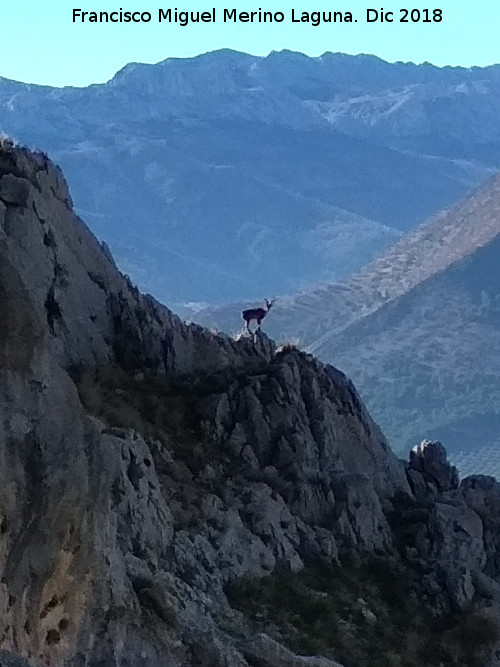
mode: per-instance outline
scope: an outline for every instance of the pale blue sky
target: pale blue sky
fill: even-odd
[[[285,4],[275,0],[253,4],[239,0],[201,4],[155,4],[153,0],[136,0],[131,3],[109,0],[0,0],[0,20],[2,27],[2,41],[0,49],[0,76],[30,82],[57,85],[81,85],[106,81],[128,61],[156,62],[169,57],[185,57],[211,50],[225,47],[265,56],[270,50],[291,49],[315,56],[327,51],[352,53],[372,53],[390,61],[409,60],[416,62],[428,61],[438,65],[484,65],[500,62],[500,2],[496,0],[422,0],[375,2],[371,0],[349,0],[344,3],[322,0]],[[240,11],[262,10],[286,12],[286,22],[279,24],[225,24],[221,21],[184,27],[157,23],[158,8],[176,7],[180,10],[210,10],[214,5],[217,10],[217,19],[221,17],[223,9],[235,7]],[[400,7],[443,8],[443,22],[436,24],[366,24],[365,14],[368,7],[395,11],[398,18]],[[154,16],[150,24],[72,24],[73,7],[89,11],[112,10],[149,10]],[[359,23],[329,24],[318,27],[288,22],[292,7],[297,11],[350,10]]]

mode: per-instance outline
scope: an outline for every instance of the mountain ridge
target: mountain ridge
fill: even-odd
[[[77,209],[90,223],[94,232],[110,246],[124,270],[142,287],[169,304],[192,300],[224,303],[239,298],[253,298],[264,292],[287,293],[301,287],[348,276],[371,261],[397,238],[432,213],[453,202],[500,166],[500,137],[498,131],[498,67],[479,69],[450,69],[385,63],[379,59],[331,54],[318,59],[278,52],[262,58],[243,54],[208,53],[189,60],[179,59],[152,65],[129,65],[107,83],[84,88],[54,89],[2,81],[0,85],[0,129],[26,143],[51,151],[71,179]]]

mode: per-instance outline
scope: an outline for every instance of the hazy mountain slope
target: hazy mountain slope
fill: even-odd
[[[360,388],[372,411],[396,448],[414,445],[421,436],[439,438],[447,442],[449,451],[470,451],[497,440],[500,432],[500,279],[498,271],[500,241],[499,237],[443,272],[431,278],[334,336],[319,348],[320,355],[347,369]]]
[[[169,301],[202,300],[220,303],[242,297],[289,292],[321,280],[334,280],[357,270],[394,242],[399,235],[485,179],[500,162],[499,107],[499,68],[438,68],[428,65],[390,64],[370,56],[327,54],[317,59],[290,52],[272,53],[265,59],[227,50],[185,60],[170,59],[156,65],[128,64],[107,84],[78,88],[52,89],[0,79],[0,129],[31,145],[50,150],[69,175],[77,208],[115,252],[120,265],[148,290]]]

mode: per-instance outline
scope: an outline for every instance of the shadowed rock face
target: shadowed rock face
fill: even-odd
[[[255,638],[251,624],[229,606],[224,587],[240,577],[299,570],[309,564],[336,564],[341,553],[376,554],[415,568],[424,567],[438,610],[464,606],[474,596],[474,576],[483,575],[483,589],[497,572],[495,525],[489,509],[498,490],[488,487],[480,497],[468,487],[441,492],[416,468],[407,476],[363,406],[353,386],[342,373],[293,348],[278,349],[263,335],[236,341],[184,323],[157,302],[140,294],[117,270],[109,256],[74,214],[63,175],[43,156],[7,146],[0,152],[0,283],[4,316],[0,324],[0,646],[15,666],[19,656],[48,665],[151,665],[335,665],[325,658],[306,661],[264,635]]]
[[[433,482],[440,491],[447,491],[458,488],[459,483],[458,473],[456,468],[447,462],[447,454],[443,445],[437,441],[424,440],[410,452],[410,470],[415,470],[421,473],[424,478]]]

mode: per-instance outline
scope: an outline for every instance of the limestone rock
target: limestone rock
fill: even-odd
[[[449,559],[450,563],[454,563],[458,567],[461,563],[468,569],[483,569],[486,559],[483,541],[483,524],[479,516],[473,511],[459,502],[437,502],[435,507],[434,524],[436,533],[434,540],[436,556],[442,560]]]
[[[437,486],[440,491],[445,491],[457,488],[459,482],[458,473],[455,467],[448,463],[446,451],[442,444],[437,441],[423,440],[420,445],[416,445],[410,454],[410,468],[422,473],[426,478],[430,478]]]
[[[484,530],[484,546],[486,557],[485,573],[491,576],[497,575],[500,571],[500,484],[492,477],[480,475],[474,475],[464,479],[459,487],[466,504],[482,519]]]
[[[11,174],[5,174],[0,180],[0,199],[5,205],[26,206],[29,194],[29,187],[26,181]]]
[[[6,629],[0,647],[46,663],[76,667],[84,654],[92,664],[150,665],[188,665],[202,652],[213,655],[213,664],[247,664],[218,624],[234,622],[223,587],[236,577],[269,573],[277,566],[298,570],[306,560],[335,562],[340,548],[395,549],[382,506],[396,488],[408,489],[404,473],[346,378],[294,349],[277,353],[273,344],[264,334],[236,341],[184,323],[157,302],[140,294],[118,271],[107,253],[73,212],[70,195],[60,172],[42,155],[11,148],[0,152],[3,194],[0,212],[0,290],[4,316],[0,322],[0,569],[0,614]],[[120,369],[136,382],[183,373],[219,372],[217,384],[209,384],[197,405],[198,430],[181,449],[175,438],[153,439],[119,423],[106,424],[85,412],[67,370],[75,364]]]
[[[495,496],[498,484],[486,478],[469,478],[463,481],[459,489],[455,488],[458,478],[455,469],[448,464],[445,448],[439,443],[424,441],[420,447],[411,452],[407,475],[412,495],[399,495],[397,501],[393,503],[391,523],[404,557],[423,573],[422,580],[433,598],[435,608],[445,608],[449,604],[458,609],[467,608],[476,594],[475,582],[483,581],[481,573],[498,572],[495,558],[497,543],[495,535],[497,531]]]

